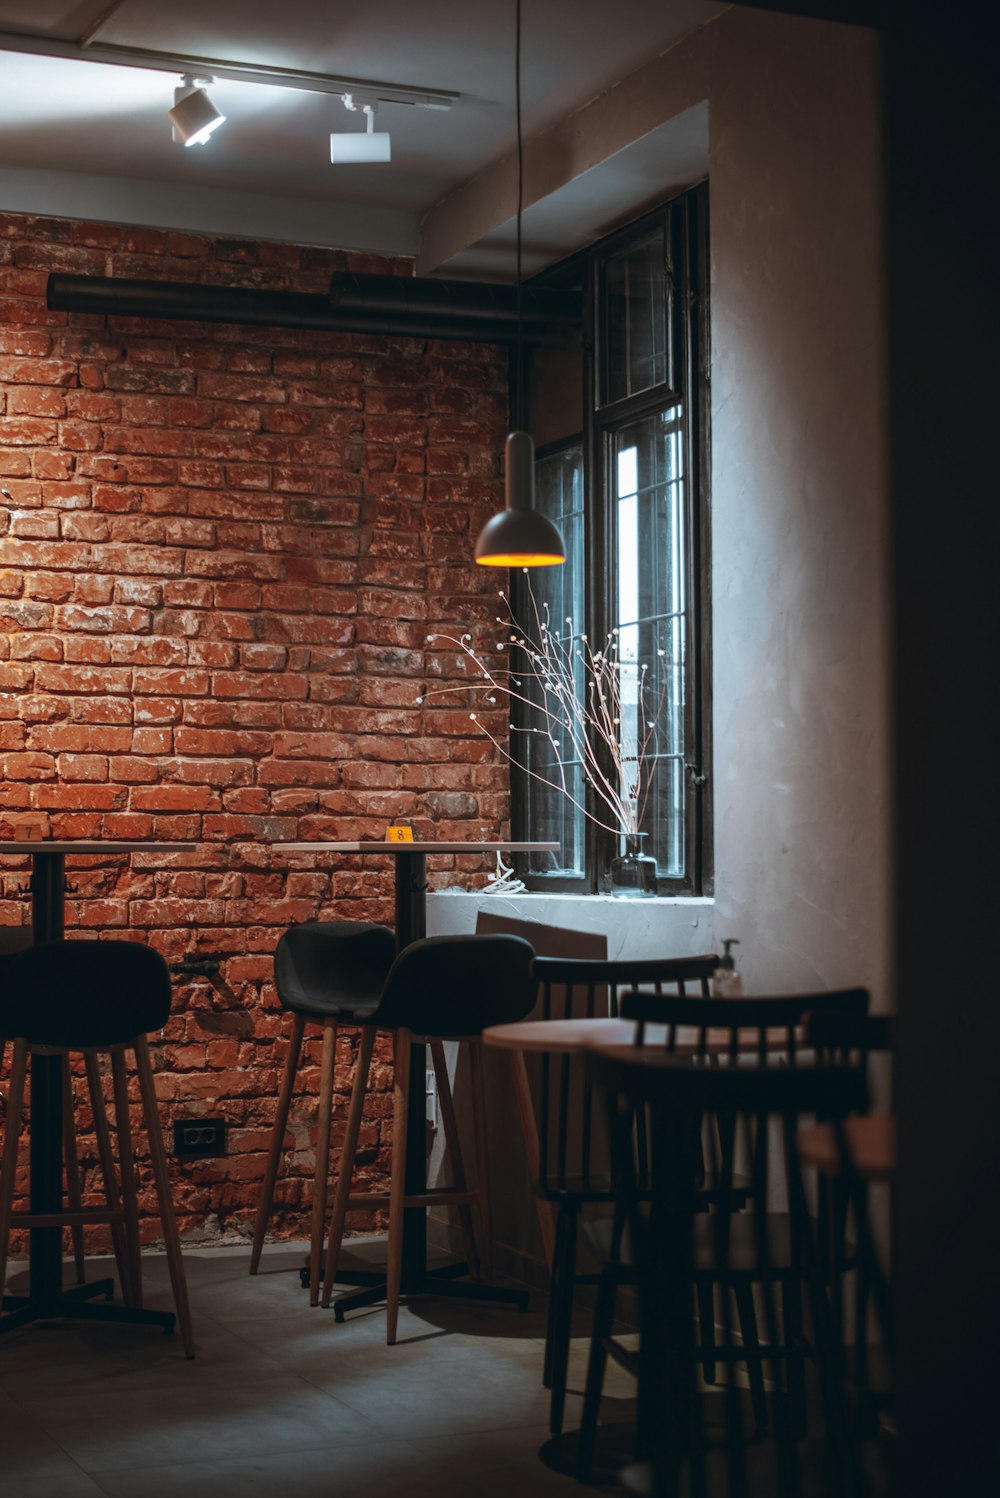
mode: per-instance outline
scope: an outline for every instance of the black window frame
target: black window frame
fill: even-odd
[[[616,574],[614,492],[610,468],[615,432],[672,405],[681,405],[684,456],[685,580],[689,634],[685,654],[685,871],[681,878],[659,877],[656,892],[665,895],[710,895],[713,889],[711,762],[710,472],[708,190],[705,182],[664,203],[536,279],[536,283],[580,287],[584,293],[582,429],[538,448],[539,461],[578,445],[582,450],[586,562],[584,621],[591,640],[604,640],[612,626],[611,609]],[[602,283],[607,263],[616,255],[661,230],[666,251],[666,284],[669,298],[666,379],[652,388],[611,401],[602,400],[606,376]],[[600,894],[606,888],[611,861],[621,849],[617,836],[585,822],[585,861],[580,875],[532,873],[528,854],[515,857],[515,869],[530,890],[554,893]],[[530,782],[516,761],[511,767],[511,818],[515,838],[533,837]],[[527,618],[523,577],[511,578],[512,601],[518,618]]]

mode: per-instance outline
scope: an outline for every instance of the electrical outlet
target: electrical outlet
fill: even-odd
[[[174,1120],[174,1156],[179,1157],[202,1157],[221,1156],[226,1154],[226,1120],[216,1118],[199,1118],[201,1119]]]
[[[436,1130],[438,1126],[438,1105],[436,1072],[432,1069],[427,1069],[425,1073],[425,1115],[427,1123],[431,1130]]]

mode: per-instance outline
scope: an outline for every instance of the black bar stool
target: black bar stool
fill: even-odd
[[[487,1147],[482,1084],[481,1033],[487,1026],[516,1022],[531,1012],[537,987],[532,971],[533,949],[526,940],[509,934],[426,938],[412,943],[398,956],[387,978],[379,1003],[366,1022],[353,1089],[325,1265],[323,1304],[329,1306],[348,1209],[378,1205],[390,1207],[387,1276],[387,1343],[395,1344],[402,1275],[404,1212],[440,1204],[458,1207],[470,1270],[477,1271],[470,1209],[475,1208],[480,1220],[482,1265],[487,1284],[482,1290],[484,1299],[511,1295],[510,1291],[490,1290],[492,1234],[487,1173]],[[425,1039],[430,1041],[454,1185],[406,1194],[406,1167],[411,1043]],[[352,1194],[351,1186],[372,1049],[377,1030],[392,1031],[395,1043],[393,1132],[390,1193]],[[442,1044],[445,1039],[469,1042],[476,1175],[474,1188],[467,1185]]]
[[[283,1008],[293,1016],[293,1024],[255,1225],[249,1273],[257,1274],[271,1211],[306,1023],[324,1027],[313,1190],[310,1265],[310,1305],[318,1305],[323,1236],[325,1228],[337,1029],[338,1025],[363,1026],[378,1005],[383,986],[396,954],[395,936],[389,927],[372,923],[315,921],[293,926],[283,934],[275,953],[275,987]],[[374,1036],[363,1029],[358,1066],[367,1072]]]
[[[125,1050],[133,1050],[176,1312],[187,1357],[195,1355],[184,1273],[152,1073],[147,1033],[163,1028],[170,1012],[171,990],[167,964],[152,948],[129,941],[40,944],[0,958],[0,1035],[14,1042],[0,1181],[0,1286],[4,1282],[11,1227],[43,1228],[105,1224],[111,1227],[125,1306],[86,1307],[86,1316],[111,1320],[144,1322],[172,1330],[172,1315],[142,1310],[137,1198],[128,1104]],[[61,1057],[66,1078],[70,1052],[83,1053],[107,1198],[105,1208],[83,1209],[71,1184],[67,1191],[70,1207],[42,1214],[12,1210],[28,1060],[33,1053]],[[110,1055],[115,1102],[121,1191],[116,1184],[108,1125],[97,1061],[99,1054]],[[0,1330],[17,1326],[46,1312],[28,1300],[0,1321]],[[68,1296],[54,1314],[73,1314]],[[45,1127],[42,1114],[31,1120],[35,1130]],[[73,1134],[70,1114],[64,1138]],[[76,1173],[67,1160],[68,1177]]]

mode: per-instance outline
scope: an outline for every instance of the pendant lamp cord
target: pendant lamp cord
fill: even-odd
[[[523,153],[521,87],[521,14],[522,0],[515,0],[515,94],[517,157],[516,246],[516,354],[515,387],[516,393],[515,426],[520,430],[525,430],[525,415],[524,368],[522,342],[522,223],[523,201]]]

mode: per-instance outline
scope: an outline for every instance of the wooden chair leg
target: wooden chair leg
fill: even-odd
[[[429,1043],[435,1076],[447,1151],[449,1155],[454,1188],[459,1193],[468,1190],[454,1105],[443,1044],[440,1039],[431,1039]],[[477,1258],[471,1208],[467,1205],[459,1205],[458,1214],[465,1255],[470,1275],[477,1280],[481,1277]]]
[[[488,1285],[493,1283],[492,1221],[488,1167],[488,1153],[482,1056],[482,1042],[476,1040],[469,1043],[470,1070],[476,1167],[476,1185],[481,1231],[481,1259],[483,1277]]]
[[[343,1238],[371,1061],[377,1031],[370,1027],[362,1027],[349,1108],[345,1138],[342,1149],[324,1270],[322,1306],[329,1308]]]
[[[743,1346],[749,1352],[756,1355],[747,1357],[746,1362],[754,1419],[758,1434],[764,1433],[768,1427],[768,1411],[764,1380],[763,1362],[759,1354],[760,1347],[752,1285],[749,1281],[737,1280],[733,1285]]]
[[[124,1053],[120,1050],[111,1052],[111,1061],[116,1127],[124,1216],[124,1234],[129,1265],[129,1276],[134,1305],[141,1307],[143,1298],[139,1231],[138,1226],[138,1206],[128,1093],[128,1083]]]
[[[121,1201],[116,1180],[113,1155],[97,1056],[92,1052],[85,1052],[84,1059],[93,1119],[98,1157],[104,1184],[105,1197],[110,1211],[121,1212]],[[122,1221],[111,1224],[112,1240],[123,1301],[127,1306],[135,1305],[131,1266],[125,1229]]]
[[[607,1359],[607,1342],[612,1333],[617,1294],[618,1270],[617,1265],[606,1265],[599,1278],[578,1443],[577,1460],[577,1478],[584,1483],[590,1478],[596,1441]]]
[[[710,1281],[699,1281],[696,1286],[698,1311],[699,1340],[704,1378],[707,1383],[716,1383],[716,1370],[714,1354],[715,1341],[714,1302],[714,1287]]]
[[[387,1268],[387,1345],[396,1343],[402,1268],[406,1176],[407,1118],[411,1045],[411,1033],[403,1028],[395,1031],[394,1102]]]
[[[330,1164],[330,1148],[337,1028],[334,1019],[324,1020],[320,1091],[318,1105],[312,1211],[309,1275],[309,1306],[318,1306],[320,1299],[320,1282]]]
[[[558,1295],[552,1332],[552,1347],[549,1365],[551,1378],[550,1395],[550,1433],[556,1437],[562,1433],[568,1377],[568,1368],[572,1338],[574,1303],[574,1291],[576,1287],[576,1257],[579,1219],[579,1209],[574,1205],[565,1214],[562,1261],[557,1270]]]
[[[63,1152],[67,1200],[70,1210],[82,1210],[82,1202],[76,1134],[75,1109],[69,1056],[65,1054],[62,1058],[62,1106]],[[74,1223],[70,1230],[77,1284],[83,1284],[85,1280],[84,1238],[82,1224]]]
[[[789,1401],[789,1420],[792,1434],[798,1439],[805,1437],[807,1426],[807,1410],[804,1359],[804,1339],[802,1298],[803,1290],[802,1282],[795,1280],[783,1280],[781,1287],[783,1334],[787,1351],[786,1374],[786,1384]]]
[[[296,1014],[293,1018],[293,1025],[278,1104],[255,1224],[250,1266],[250,1275],[257,1273],[273,1203],[274,1190],[279,1169],[306,1021],[304,1017]]]
[[[23,1108],[28,1055],[27,1042],[17,1039],[14,1044],[8,1092],[2,1161],[0,1168],[0,1304],[5,1285],[11,1223]]]
[[[536,1120],[523,1052],[509,1051],[512,1078],[530,1177],[533,1184],[538,1181],[540,1173],[540,1150]],[[551,1276],[555,1250],[555,1228],[551,1205],[533,1192],[538,1221],[548,1268]]]
[[[180,1243],[173,1206],[166,1155],[160,1125],[147,1037],[141,1034],[133,1041],[152,1169],[158,1201],[164,1241],[176,1312],[186,1356],[193,1359],[195,1350]]]

